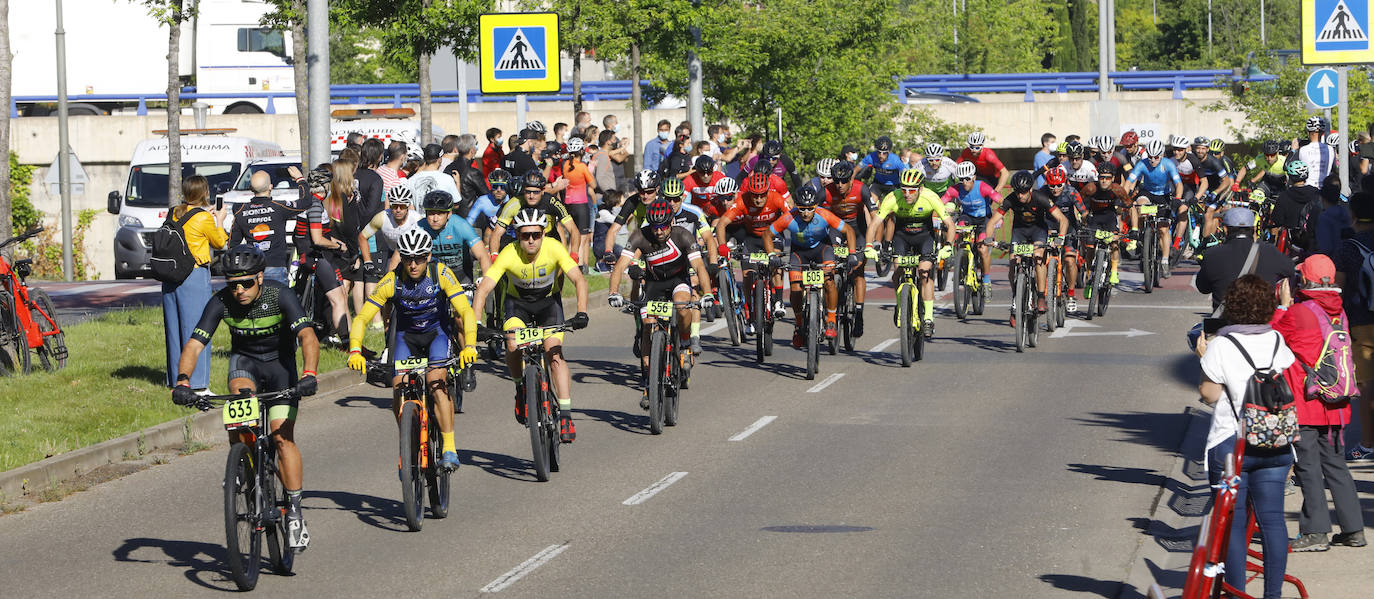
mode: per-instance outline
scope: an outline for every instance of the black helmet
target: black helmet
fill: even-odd
[[[1012,188],[1018,193],[1024,193],[1032,189],[1034,182],[1034,177],[1030,171],[1022,170],[1013,174],[1010,181]]]
[[[767,140],[763,145],[759,155],[764,157],[773,158],[777,157],[781,154],[783,147],[781,142],[777,140]]]
[[[248,244],[241,244],[226,251],[221,258],[224,273],[226,277],[238,277],[257,274],[264,271],[266,259],[263,253],[256,245]]]
[[[648,169],[643,169],[636,174],[635,179],[635,185],[637,190],[641,192],[659,188],[659,176],[655,171]]]
[[[846,161],[840,161],[833,166],[831,170],[832,179],[838,182],[846,181],[852,178],[854,174],[854,168],[852,164]]]
[[[808,184],[801,187],[795,199],[795,203],[797,207],[815,207],[820,201],[819,193],[815,188]]]
[[[715,170],[715,162],[712,157],[705,155],[701,155],[694,160],[693,167],[698,173],[709,173]]]
[[[876,151],[882,152],[885,151],[890,151],[892,147],[892,140],[887,136],[881,136],[876,139],[873,144]]]
[[[531,169],[523,175],[521,182],[522,186],[526,188],[536,187],[541,189],[547,184],[547,180],[541,171],[537,169]]]
[[[422,204],[423,209],[427,211],[448,211],[452,209],[454,200],[452,195],[449,192],[441,190],[431,190],[423,197]]]
[[[1280,143],[1276,140],[1265,140],[1262,145],[1262,152],[1266,155],[1273,155],[1278,153],[1280,148]]]
[[[1083,159],[1085,154],[1085,149],[1083,145],[1077,141],[1067,142],[1066,149],[1066,154],[1071,159]]]
[[[488,187],[503,187],[508,188],[510,184],[511,178],[509,173],[503,169],[498,168],[491,171],[487,178]]]
[[[655,199],[647,208],[645,216],[645,221],[652,226],[660,226],[668,224],[672,221],[674,212],[672,206],[667,200],[661,199]]]

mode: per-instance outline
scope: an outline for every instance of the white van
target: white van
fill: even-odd
[[[345,148],[348,135],[352,133],[360,133],[366,138],[375,138],[387,143],[391,141],[400,141],[407,144],[409,155],[420,156],[423,146],[419,143],[420,133],[420,119],[414,118],[414,110],[407,108],[388,108],[386,109],[344,109],[336,110],[331,113],[331,153],[336,156]],[[440,140],[445,136],[443,130],[436,125],[431,125],[431,132],[433,139]]]
[[[114,248],[116,279],[127,279],[148,275],[152,233],[164,222],[169,209],[168,186],[168,141],[166,136],[139,142],[131,158],[129,177],[124,191],[110,191],[106,210],[119,216]],[[181,141],[182,178],[200,174],[209,180],[212,196],[228,192],[253,160],[285,155],[280,146],[271,142],[229,135],[233,130],[183,130]]]

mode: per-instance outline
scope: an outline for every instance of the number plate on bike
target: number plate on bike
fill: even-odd
[[[542,341],[545,337],[545,330],[541,328],[523,328],[514,332],[515,340],[516,344],[522,346]]]
[[[1139,207],[1139,213],[1142,215],[1154,215],[1158,213],[1158,206],[1151,204],[1149,205],[1144,205]]]
[[[255,396],[227,401],[224,405],[222,411],[224,425],[228,428],[235,428],[241,425],[257,421],[260,416],[259,401]]]
[[[1028,256],[1033,254],[1035,249],[1034,244],[1013,244],[1013,254],[1019,256]]]
[[[413,357],[394,362],[394,368],[396,372],[411,370],[424,369],[428,364],[428,359],[424,357]]]
[[[822,270],[808,270],[802,272],[802,281],[804,285],[809,287],[814,286],[820,286],[824,285],[825,277],[825,272]]]
[[[847,258],[850,253],[849,249],[846,247],[835,247],[833,251],[835,257],[840,258]]]
[[[769,254],[765,252],[755,252],[749,254],[749,260],[752,262],[761,263],[768,262],[769,258]]]
[[[673,303],[665,301],[648,301],[643,310],[643,315],[658,318],[670,318],[672,313]]]
[[[912,267],[919,266],[921,260],[921,256],[909,255],[899,255],[892,258],[894,264],[903,267]]]
[[[1103,241],[1109,241],[1114,237],[1115,233],[1111,231],[1107,230],[1097,230],[1095,234],[1096,239]]]

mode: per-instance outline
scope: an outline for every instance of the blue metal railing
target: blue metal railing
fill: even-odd
[[[903,78],[893,92],[904,103],[910,93],[928,92],[952,94],[988,93],[1024,93],[1026,102],[1033,102],[1035,93],[1093,92],[1098,90],[1098,75],[1094,72],[1071,72],[1067,73],[1021,73],[954,75],[920,75]],[[1231,70],[1196,70],[1191,71],[1126,71],[1109,73],[1109,80],[1114,87],[1123,90],[1173,90],[1173,99],[1182,99],[1183,90],[1226,87],[1238,80]],[[389,104],[393,107],[417,103],[419,96],[418,84],[348,84],[331,86],[331,104]],[[272,91],[229,93],[197,93],[196,87],[186,87],[181,95],[183,100],[220,99],[260,99],[265,101],[264,110],[271,115],[276,112],[275,102],[295,98],[292,91]],[[630,99],[632,91],[631,80],[583,81],[581,98],[586,101],[621,101]],[[147,102],[167,101],[165,94],[95,94],[69,96],[69,102],[81,103],[136,102],[138,115],[147,115]],[[571,82],[564,82],[557,93],[529,95],[528,100],[534,102],[568,102],[574,100]],[[514,95],[485,95],[473,88],[467,92],[469,103],[514,102]],[[18,117],[17,104],[57,102],[56,96],[15,96],[11,103],[11,117]],[[433,102],[441,103],[458,102],[460,94],[455,90],[432,91]],[[1240,77],[1238,81],[1251,82],[1273,80],[1274,75],[1261,75],[1253,77]]]

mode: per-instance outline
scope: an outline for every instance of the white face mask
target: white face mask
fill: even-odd
[[[494,141],[495,146],[499,147],[503,146],[504,140],[499,138]]]
[[[607,129],[613,132],[618,132],[618,128],[619,128],[618,124],[615,124]]]
[[[853,162],[857,160],[857,154],[852,152],[847,155],[848,161]]]
[[[659,139],[663,141],[668,141],[671,137],[671,131],[660,131],[658,134]]]
[[[719,134],[716,136],[716,140],[717,144],[722,144],[724,143],[726,139],[726,135],[724,134]]]

